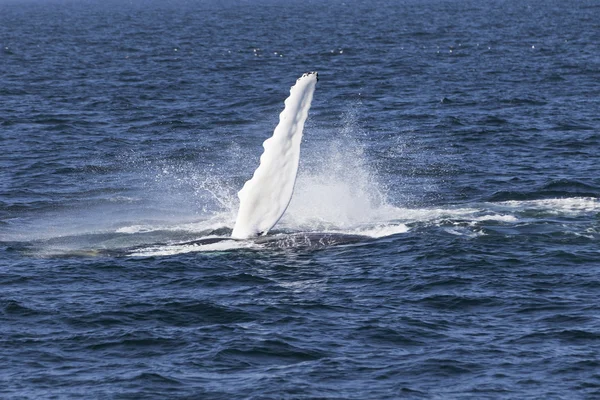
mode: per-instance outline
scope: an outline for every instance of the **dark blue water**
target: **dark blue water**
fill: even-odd
[[[0,0],[0,398],[19,398],[396,399],[591,399],[600,397],[600,6],[597,1],[330,1],[118,1]],[[272,233],[270,243],[220,241],[210,244],[202,238],[229,236],[237,208],[236,194],[258,164],[262,141],[271,135],[289,88],[303,72],[314,70],[320,77],[304,137],[300,173],[291,207]],[[345,240],[311,241],[325,231]]]

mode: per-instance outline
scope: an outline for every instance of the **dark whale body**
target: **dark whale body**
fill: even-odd
[[[247,239],[268,248],[277,249],[295,248],[308,249],[317,249],[331,246],[352,244],[370,241],[374,239],[368,236],[352,234],[332,233],[324,233],[315,232],[311,233],[276,234]],[[186,245],[208,245],[224,241],[233,240],[231,237],[209,237],[179,244]]]

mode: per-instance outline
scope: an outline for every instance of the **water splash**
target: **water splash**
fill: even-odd
[[[303,151],[299,174],[294,195],[289,208],[280,223],[281,228],[289,230],[311,231],[354,230],[365,225],[371,227],[384,222],[389,223],[391,215],[397,215],[397,208],[391,205],[388,200],[387,187],[383,184],[367,154],[365,143],[361,142],[360,138],[365,136],[357,120],[357,105],[353,105],[342,117],[340,128],[326,131],[309,132]]]

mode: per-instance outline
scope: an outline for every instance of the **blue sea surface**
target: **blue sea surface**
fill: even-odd
[[[598,1],[514,0],[237,1],[185,0],[0,0],[0,399],[598,399],[600,395],[600,8]],[[258,165],[262,142],[272,134],[290,87],[306,71],[318,71],[320,77],[304,134],[299,175],[290,209],[264,240],[229,241],[238,205],[237,192]]]

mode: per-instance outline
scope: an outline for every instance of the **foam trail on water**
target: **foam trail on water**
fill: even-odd
[[[279,220],[289,205],[294,190],[300,155],[300,147],[304,124],[307,118],[317,80],[317,72],[311,72],[303,75],[290,90],[290,95],[285,101],[285,107],[280,116],[280,121],[275,130],[273,136],[263,143],[264,151],[260,159],[260,164],[250,180],[246,182],[238,194],[240,205],[235,225],[231,237],[238,239],[244,239],[268,232]]]
[[[190,244],[176,244],[164,246],[155,246],[135,251],[130,254],[131,256],[142,257],[164,256],[194,252],[214,252],[247,249],[260,249],[261,246],[250,241],[239,241],[230,239],[214,243],[202,245]]]

